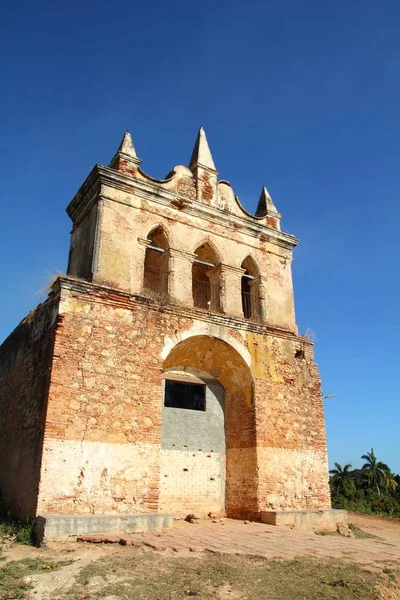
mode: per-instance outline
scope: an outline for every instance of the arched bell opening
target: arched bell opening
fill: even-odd
[[[256,321],[261,318],[260,286],[260,276],[258,268],[252,257],[248,256],[242,263],[241,267],[244,271],[241,281],[241,290],[243,315],[245,319]]]
[[[150,232],[147,238],[149,243],[146,249],[144,271],[144,283],[143,285],[145,293],[149,293],[158,297],[168,297],[169,259],[169,247],[167,238],[163,228],[160,226]]]
[[[221,310],[220,291],[220,276],[218,266],[220,262],[216,252],[209,243],[204,243],[195,250],[196,257],[193,263],[192,270],[192,290],[194,307],[211,311],[212,312],[218,312]]]

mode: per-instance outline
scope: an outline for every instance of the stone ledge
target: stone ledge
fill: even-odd
[[[347,524],[347,513],[345,510],[331,509],[312,509],[310,510],[279,510],[275,511],[269,510],[261,511],[260,519],[264,523],[279,526],[284,526],[300,530],[322,532],[336,532],[340,524]]]
[[[69,275],[63,275],[57,277],[51,288],[50,299],[61,294],[63,289],[74,294],[84,294],[87,301],[97,302],[129,310],[140,307],[141,309],[145,307],[149,310],[180,316],[221,326],[268,335],[301,343],[307,347],[313,348],[313,344],[303,336],[293,330],[283,329],[267,322],[259,323],[221,313],[213,313],[203,310],[174,303],[168,300],[165,304],[160,305],[157,301],[140,294],[132,294],[103,284],[95,283]]]
[[[36,518],[35,525],[35,531],[37,543],[39,545],[44,542],[51,541],[76,541],[78,537],[88,535],[105,534],[110,535],[122,532],[125,533],[142,533],[160,531],[173,525],[173,516],[169,515],[154,513],[145,513],[147,514],[127,515],[94,514],[72,515],[64,515],[60,514],[48,515],[40,515]]]

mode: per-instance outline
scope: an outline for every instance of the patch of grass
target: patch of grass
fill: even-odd
[[[0,568],[0,600],[17,600],[29,598],[29,590],[32,589],[32,584],[24,579],[32,573],[44,571],[55,570],[70,563],[72,561],[61,561],[57,562],[36,558],[34,559],[26,559],[19,561],[10,561]]]
[[[34,522],[30,520],[25,522],[10,521],[2,520],[0,523],[0,539],[6,537],[12,537],[16,542],[27,545],[34,545]]]
[[[246,598],[253,600],[377,600],[377,588],[386,576],[364,573],[359,565],[333,560],[318,560],[311,557],[304,557],[291,561],[273,561],[262,558],[227,555],[203,554],[185,557],[168,554],[150,553],[146,554],[137,549],[133,549],[124,555],[110,557],[91,563],[80,571],[73,586],[52,600],[65,600],[100,599],[110,597],[126,600],[145,598],[153,600],[177,600],[195,597],[201,600],[224,600],[228,598]]]
[[[392,582],[396,582],[397,580],[397,573],[391,569],[385,568],[384,567],[383,571],[389,578]]]
[[[353,533],[355,538],[360,539],[382,539],[377,536],[369,533],[368,533],[361,529],[357,526],[352,523],[347,524],[349,528]]]

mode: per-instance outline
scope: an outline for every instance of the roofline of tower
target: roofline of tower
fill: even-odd
[[[298,243],[297,238],[291,234],[273,229],[260,222],[262,218],[251,215],[238,203],[244,214],[242,218],[231,213],[226,213],[216,208],[194,200],[189,200],[175,191],[161,188],[158,181],[134,179],[129,175],[101,165],[96,164],[65,210],[75,225],[79,222],[95,202],[99,195],[105,197],[102,193],[102,185],[107,186],[136,195],[164,206],[178,210],[172,201],[182,200],[185,204],[185,212],[192,215],[236,230],[238,226],[242,232],[255,237],[263,237],[268,241],[284,248],[293,249]]]

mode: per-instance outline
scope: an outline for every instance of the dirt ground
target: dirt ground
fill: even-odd
[[[206,600],[322,600],[327,599],[400,600],[399,572],[400,564],[400,520],[349,514],[348,520],[368,536],[364,539],[344,538],[338,535],[321,536],[261,524],[226,520],[214,524],[209,521],[198,524],[176,522],[173,528],[159,534],[135,534],[132,545],[75,543],[52,543],[40,549],[4,541],[0,556],[0,600],[28,599],[47,600],[137,600],[178,600],[193,597]]]
[[[349,512],[348,515],[348,522],[353,524],[370,534],[389,540],[393,540],[400,541],[400,519],[395,519],[387,517],[381,517],[357,514]]]

